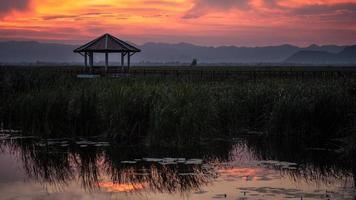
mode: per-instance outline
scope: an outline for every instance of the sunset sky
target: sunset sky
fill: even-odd
[[[120,38],[139,44],[147,42],[156,42],[175,43],[184,42],[209,46],[227,45],[246,46],[259,46],[283,44],[287,43],[302,46],[313,44],[356,44],[356,0],[75,0],[0,0],[0,40],[30,40],[74,44],[79,44],[108,32]]]

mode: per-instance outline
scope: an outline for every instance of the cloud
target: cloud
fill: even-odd
[[[96,37],[104,32],[108,32],[141,43],[149,41],[176,42],[190,42],[199,44],[212,45],[231,44],[248,46],[269,44],[290,43],[302,45],[310,43],[332,43],[345,44],[356,40],[356,0],[321,0],[317,1],[307,0],[131,0],[127,0],[117,3],[120,0],[92,0],[0,0],[0,38],[21,38],[45,41],[79,41],[83,42]],[[18,14],[5,17],[13,12]],[[65,28],[74,28],[74,30]]]
[[[66,19],[71,18],[69,19],[77,17],[77,15],[51,15],[49,16],[43,16],[42,19],[45,20],[53,20],[62,19]]]
[[[30,1],[31,0],[1,0],[0,7],[0,16],[3,16],[10,12],[14,10],[25,10],[29,7]]]
[[[67,19],[76,20],[82,19],[88,17],[116,17],[117,15],[109,13],[110,12],[102,12],[104,13],[96,12],[89,12],[91,13],[86,13],[74,15],[48,15],[42,16],[42,19],[45,20],[63,20]]]
[[[335,3],[333,4],[318,4],[302,6],[291,10],[291,14],[301,17],[308,17],[309,20],[313,20],[318,22],[321,23],[326,23],[331,24],[334,26],[344,25],[352,27],[350,25],[354,24],[356,17],[356,3]]]
[[[285,9],[285,7],[280,5],[279,4],[280,0],[263,0],[263,2],[262,0],[263,4],[266,8],[273,9]]]
[[[197,18],[206,14],[209,12],[218,11],[227,11],[231,9],[241,9],[241,10],[250,8],[250,1],[248,0],[194,0],[194,5],[188,12],[187,10],[186,14],[182,17],[187,19],[192,18]]]
[[[328,14],[338,12],[346,12],[344,13],[351,12],[356,12],[356,3],[337,3],[335,4],[317,4],[304,6],[297,8],[294,9],[293,13],[299,15],[313,15]]]

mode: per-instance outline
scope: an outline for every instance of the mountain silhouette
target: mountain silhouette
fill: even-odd
[[[243,47],[229,46],[211,47],[201,46],[185,43],[172,44],[162,43],[154,43],[150,42],[142,45],[135,45],[143,51],[131,57],[133,62],[142,64],[157,63],[191,63],[193,59],[197,59],[199,63],[281,63],[285,62],[292,63],[344,63],[355,62],[355,46],[349,46],[349,47],[332,45],[320,46],[314,44],[304,48],[286,44],[277,46],[253,47]],[[56,44],[25,41],[5,41],[0,43],[0,63],[34,63],[38,62],[59,63],[72,63],[83,64],[83,57],[78,54],[73,53],[73,49],[81,45]],[[121,56],[114,54],[110,55],[110,62],[119,62]],[[104,55],[98,54],[93,61],[99,62],[104,59]]]
[[[356,63],[356,45],[352,46],[345,47],[342,51],[341,51],[337,53],[333,53],[324,51],[317,51],[303,50],[296,53],[289,57],[285,62],[287,63],[291,63],[312,64],[352,64]]]
[[[0,62],[5,63],[20,63],[22,62],[31,63],[39,61],[44,62],[66,63],[69,62],[78,62],[83,60],[81,56],[73,53],[73,49],[77,46],[71,45],[43,43],[29,41],[10,41],[6,42],[0,42]]]
[[[200,62],[209,63],[247,63],[270,62],[281,62],[287,57],[298,51],[300,49],[294,46],[288,45],[261,47],[238,47],[232,46],[210,47],[197,46],[195,45],[184,43],[174,44],[152,43],[148,43],[141,46],[142,54],[137,55],[137,59],[145,61],[160,62],[172,61],[173,62],[190,62],[196,57]]]

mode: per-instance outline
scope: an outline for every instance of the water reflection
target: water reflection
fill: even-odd
[[[303,147],[294,140],[281,142],[277,140],[269,140],[265,138],[259,138],[239,139],[233,142],[218,142],[200,147],[176,149],[158,148],[147,148],[140,146],[118,147],[107,142],[84,139],[77,141],[69,140],[43,140],[36,138],[25,138],[2,135],[0,139],[0,154],[9,155],[12,159],[17,158],[27,178],[55,191],[65,191],[73,185],[80,185],[86,192],[127,193],[183,194],[200,195],[201,199],[210,198],[225,198],[228,194],[244,198],[257,199],[263,197],[263,199],[284,198],[306,198],[317,199],[322,196],[347,197],[353,198],[354,190],[351,186],[355,183],[355,166],[353,160],[340,157],[336,152],[329,149],[311,148]],[[326,188],[334,193],[329,195],[323,190]],[[213,187],[212,191],[206,190]],[[0,172],[0,184],[2,178]]]
[[[313,146],[317,144],[307,144],[303,141],[301,141],[296,138],[290,138],[282,141],[275,138],[264,138],[262,139],[251,138],[244,140],[249,147],[249,150],[253,152],[253,154],[257,156],[259,160],[275,160],[298,163],[298,170],[281,170],[282,175],[287,174],[294,178],[292,179],[299,180],[302,178],[313,184],[318,184],[327,183],[332,184],[332,182],[344,180],[346,176],[353,179],[352,183],[356,183],[355,175],[356,169],[356,160],[338,153],[335,142],[327,141],[323,144],[318,141],[318,146]]]
[[[102,146],[96,145],[102,142],[84,142],[92,145],[84,145],[80,142],[60,141],[51,140],[38,142],[37,139],[24,138],[18,139],[3,139],[0,146],[6,152],[19,156],[23,164],[23,168],[29,178],[62,190],[72,182],[78,180],[84,189],[90,191],[101,189],[108,191],[132,191],[147,188],[151,191],[172,193],[173,192],[185,192],[199,189],[200,187],[209,183],[217,176],[215,170],[209,165],[196,158],[206,158],[211,157],[223,159],[220,155],[215,155],[207,153],[203,147],[191,154],[186,153],[190,151],[185,149],[175,152],[171,149],[147,149],[140,147],[113,147],[108,145]],[[230,148],[225,146],[225,156]],[[168,158],[174,154],[177,158]],[[184,158],[177,157],[185,154]],[[154,158],[152,157],[158,157],[163,159]]]

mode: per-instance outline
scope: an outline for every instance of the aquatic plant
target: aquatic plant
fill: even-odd
[[[25,133],[53,137],[64,136],[68,137],[97,136],[111,138],[120,143],[132,143],[143,142],[147,144],[182,145],[202,143],[207,139],[212,138],[234,137],[244,133],[257,133],[286,136],[298,136],[307,140],[316,139],[328,139],[352,136],[354,127],[355,95],[354,89],[355,81],[342,79],[313,79],[263,78],[256,80],[225,79],[220,81],[188,80],[183,78],[161,77],[124,77],[116,78],[104,77],[97,79],[78,79],[62,71],[39,69],[16,69],[6,70],[2,69],[1,74],[0,120],[6,128],[23,129]]]

